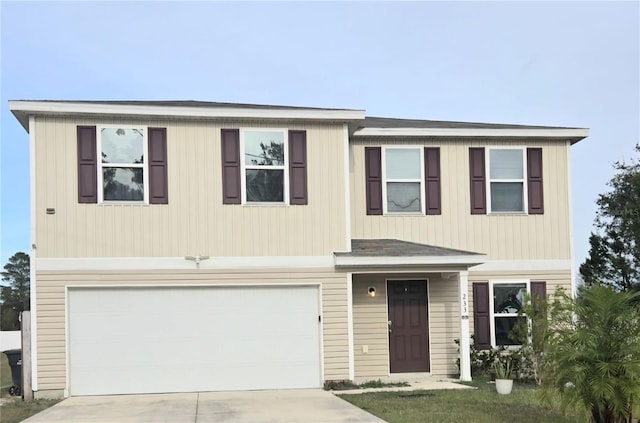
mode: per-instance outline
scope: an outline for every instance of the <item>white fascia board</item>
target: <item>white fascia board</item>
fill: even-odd
[[[399,266],[442,265],[459,265],[472,266],[486,262],[486,255],[460,255],[458,256],[371,256],[367,257],[345,256],[335,256],[335,267],[376,267]]]
[[[539,137],[569,139],[581,139],[586,138],[589,134],[589,130],[579,128],[575,129],[569,128],[506,128],[502,129],[494,128],[372,128],[357,129],[353,135],[354,137],[377,136],[394,136],[407,137],[418,136],[425,137],[429,136],[434,137],[504,137],[535,138]]]
[[[197,107],[141,105],[108,104],[73,102],[48,102],[13,100],[8,103],[11,111],[29,114],[82,114],[111,115],[162,116],[217,118],[277,119],[343,120],[362,120],[365,116],[365,110],[317,109],[299,109],[235,107]]]
[[[116,271],[127,270],[214,270],[223,269],[228,270],[267,269],[295,269],[318,268],[333,268],[333,258],[329,256],[260,256],[258,257],[199,257],[199,264],[194,261],[195,257],[186,258],[182,257],[119,257],[97,258],[44,258],[38,259],[38,271],[97,271],[112,270]]]
[[[569,260],[558,259],[560,260],[491,260],[477,266],[470,271],[475,272],[510,272],[543,271],[569,271],[572,266],[572,260],[568,259]]]

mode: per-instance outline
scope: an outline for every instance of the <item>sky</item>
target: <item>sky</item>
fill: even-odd
[[[15,251],[30,251],[28,135],[9,111],[8,100],[195,100],[319,107],[366,109],[369,116],[591,128],[590,137],[571,148],[574,261],[578,266],[588,254],[588,241],[596,211],[595,201],[613,174],[613,162],[635,158],[634,147],[640,140],[640,2],[479,2],[118,2],[0,2],[0,139],[0,253],[2,265]]]

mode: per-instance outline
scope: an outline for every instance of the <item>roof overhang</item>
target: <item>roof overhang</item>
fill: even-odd
[[[436,256],[376,256],[368,257],[346,256],[334,256],[334,263],[336,267],[365,267],[369,268],[410,267],[421,267],[430,266],[439,267],[458,266],[469,267],[485,263],[487,258],[486,255],[475,254],[466,256],[448,256],[444,257]]]
[[[407,269],[426,268],[449,269],[459,268],[466,269],[486,262],[487,256],[483,254],[430,245],[391,239],[353,239],[351,243],[352,251],[348,252],[334,252],[334,263],[336,268],[397,269]]]
[[[277,106],[252,106],[236,107],[231,106],[199,107],[174,105],[130,104],[125,104],[90,102],[69,102],[14,100],[8,102],[10,109],[24,128],[28,131],[29,115],[44,115],[85,116],[89,115],[153,117],[162,118],[172,117],[199,118],[271,119],[321,120],[328,121],[345,121],[362,120],[365,116],[365,110],[341,109],[293,108]]]
[[[474,138],[547,138],[568,140],[573,144],[585,138],[589,135],[589,130],[582,128],[467,128],[387,128],[366,127],[355,130],[352,137],[431,137]]]

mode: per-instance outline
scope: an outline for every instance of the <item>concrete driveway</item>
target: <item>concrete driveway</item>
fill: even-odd
[[[384,423],[384,421],[344,401],[329,392],[319,390],[310,390],[187,393],[172,394],[72,397],[24,421],[26,423],[149,423],[204,423],[211,422],[264,423],[296,423],[307,422],[330,423]]]

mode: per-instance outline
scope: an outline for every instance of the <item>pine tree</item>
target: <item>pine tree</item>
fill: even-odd
[[[18,330],[20,327],[18,319],[20,312],[30,309],[30,259],[29,255],[23,252],[17,252],[11,257],[1,273],[2,277],[2,282],[6,285],[1,287],[0,292],[0,299],[2,303],[0,314],[0,322],[2,330]]]
[[[598,284],[604,284],[622,291],[640,289],[640,160],[632,159],[629,163],[619,162],[614,163],[615,174],[608,184],[611,190],[599,196],[597,201],[598,209],[595,223],[596,231],[591,234],[589,256],[580,267],[580,273],[587,286]],[[634,149],[640,153],[640,144]]]

